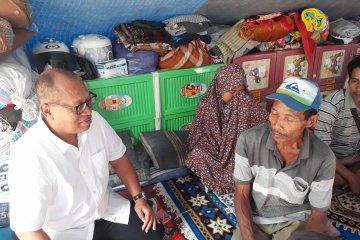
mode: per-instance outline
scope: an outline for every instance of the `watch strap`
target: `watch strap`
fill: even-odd
[[[146,196],[144,192],[141,192],[133,196],[133,200],[135,201],[141,199],[146,199]]]

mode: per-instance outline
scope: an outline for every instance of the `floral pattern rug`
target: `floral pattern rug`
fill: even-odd
[[[227,239],[231,239],[232,233],[235,229],[236,223],[236,218],[234,213],[233,200],[233,194],[229,194],[218,196],[216,194],[210,193],[206,194],[200,181],[193,175],[188,176],[155,184],[154,188],[157,193],[157,197],[158,201],[162,201],[178,226],[183,236],[187,239],[201,240],[204,239],[208,240]]]
[[[204,239],[208,240],[231,239],[232,234],[236,227],[236,220],[234,208],[234,194],[217,195],[211,192],[206,193],[204,187],[195,174],[171,180],[161,182],[154,185],[157,201],[159,201],[181,233],[184,238],[189,239],[200,240]],[[356,239],[360,240],[360,218],[348,214],[347,208],[354,210],[359,204],[359,198],[355,198],[346,190],[335,189],[333,194],[332,205],[328,213],[328,217],[334,226],[340,231],[341,235],[340,239]]]
[[[335,227],[339,230],[341,234],[344,239],[354,239],[360,240],[360,197],[352,194],[349,190],[346,189],[334,188],[331,206],[328,212],[328,217]]]

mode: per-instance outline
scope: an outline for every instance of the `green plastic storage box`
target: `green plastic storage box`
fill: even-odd
[[[163,130],[184,130],[184,129],[187,125],[191,123],[194,117],[195,111],[190,111],[186,112],[164,116],[161,120],[162,131]]]
[[[130,129],[133,135],[138,141],[138,133],[141,131],[151,131],[155,129],[154,124],[155,114],[153,88],[152,75],[150,74],[143,74],[137,75],[119,77],[107,79],[101,79],[85,81],[85,83],[89,90],[98,95],[93,109],[101,114],[116,131]]]
[[[117,125],[112,126],[116,132],[120,132],[126,130],[130,130],[135,141],[135,145],[136,144],[140,143],[140,139],[139,134],[142,132],[154,131],[155,129],[155,122],[154,118],[150,118],[152,119],[145,119],[137,121],[130,122],[124,123]]]
[[[162,117],[167,117],[170,115],[193,111],[195,110],[203,94],[204,94],[215,75],[217,68],[225,64],[217,64],[201,67],[167,71],[160,71],[159,74],[161,111]]]

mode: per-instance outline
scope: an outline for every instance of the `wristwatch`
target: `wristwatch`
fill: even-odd
[[[133,196],[133,198],[134,202],[140,199],[146,199],[146,196],[144,192],[141,192]]]

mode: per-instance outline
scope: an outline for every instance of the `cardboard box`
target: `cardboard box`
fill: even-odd
[[[118,58],[120,59],[115,59],[104,62],[97,63],[96,66],[99,76],[99,78],[110,78],[118,76],[127,75],[128,75],[128,71],[127,66],[126,59],[122,58]]]

